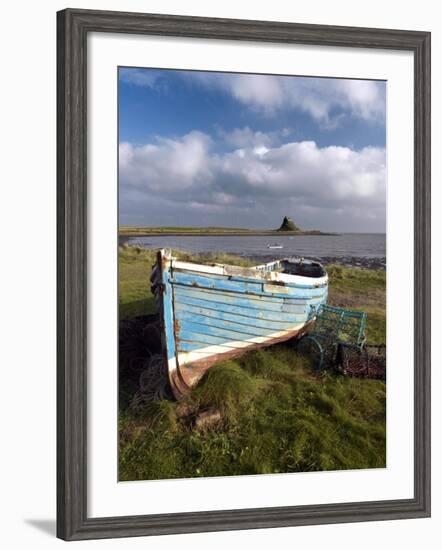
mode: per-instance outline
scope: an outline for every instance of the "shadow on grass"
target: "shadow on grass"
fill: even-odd
[[[145,315],[153,314],[156,312],[156,308],[155,299],[153,295],[145,299],[137,300],[125,303],[120,301],[119,308],[119,316],[120,320],[132,319],[132,318]]]
[[[146,369],[152,355],[161,353],[161,335],[159,327],[159,320],[158,315],[154,314],[142,315],[120,320],[119,327],[119,401],[120,411],[126,410],[133,396],[138,389],[140,376],[144,369]]]

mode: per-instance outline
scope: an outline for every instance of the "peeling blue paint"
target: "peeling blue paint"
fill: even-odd
[[[158,253],[158,265],[162,268],[153,273],[161,273],[161,284],[154,280],[154,287],[158,298],[164,333],[164,343],[170,368],[180,368],[180,354],[193,353],[192,357],[207,356],[207,349],[216,349],[216,355],[234,352],[256,343],[265,345],[268,340],[289,335],[303,326],[314,317],[319,306],[327,301],[328,279],[312,277],[310,285],[307,277],[298,278],[294,277],[288,282],[274,282],[269,280],[265,269],[256,271],[256,279],[252,272],[252,277],[199,272],[196,264],[187,269],[174,264],[174,260]]]

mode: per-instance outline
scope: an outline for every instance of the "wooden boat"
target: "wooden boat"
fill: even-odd
[[[167,250],[160,250],[151,275],[152,289],[156,296],[161,325],[163,357],[168,369],[169,378],[174,395],[178,399],[187,394],[191,388],[197,384],[207,369],[220,360],[234,357],[248,350],[263,347],[304,335],[312,324],[319,306],[326,302],[328,290],[328,277],[321,263],[300,259],[283,259],[250,268],[219,264],[205,265],[181,261],[175,258]]]

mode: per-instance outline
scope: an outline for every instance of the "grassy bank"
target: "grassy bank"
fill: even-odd
[[[291,344],[287,343],[248,353],[235,360],[221,363],[212,368],[197,388],[183,402],[161,401],[152,403],[135,414],[128,405],[136,387],[135,378],[120,380],[120,480],[191,477],[385,467],[385,384],[380,381],[348,378],[328,373],[316,374],[306,357],[298,355]],[[371,342],[385,341],[385,272],[329,266],[331,304],[356,309],[363,309],[369,313],[367,336]],[[120,250],[120,317],[126,319],[156,311],[148,279],[155,257],[153,251],[123,246]],[[204,260],[250,265],[247,260],[218,255]],[[215,411],[210,428],[198,421],[206,414]]]

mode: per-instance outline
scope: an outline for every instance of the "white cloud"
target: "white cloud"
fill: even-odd
[[[358,151],[345,147],[332,146],[319,148],[314,141],[291,142],[276,146],[259,144],[252,139],[246,145],[224,153],[214,151],[211,139],[203,133],[195,131],[176,139],[159,139],[153,144],[136,146],[126,143],[120,144],[120,188],[123,201],[135,191],[138,198],[144,194],[146,201],[161,202],[155,214],[177,211],[185,208],[189,218],[188,222],[192,224],[192,212],[202,208],[211,211],[224,212],[226,219],[237,211],[263,212],[271,208],[290,208],[290,212],[315,212],[317,220],[308,225],[323,227],[319,222],[321,216],[333,221],[334,226],[339,225],[340,217],[354,217],[356,212],[361,212],[360,217],[368,219],[374,215],[382,221],[385,215],[385,152],[383,148],[367,147]]]
[[[211,141],[209,136],[197,131],[193,131],[178,139],[171,139],[159,138],[155,144],[148,144],[140,146],[134,146],[128,143],[120,143],[119,154],[119,167],[122,183],[137,187],[142,190],[151,191],[159,193],[185,189],[198,184],[204,185],[211,176],[209,169],[210,158],[208,151]]]
[[[239,148],[253,146],[260,146],[269,145],[272,141],[271,137],[267,134],[259,131],[255,132],[248,127],[237,128],[229,132],[220,131],[221,136],[227,144],[233,147]]]
[[[209,88],[222,90],[249,107],[269,115],[279,110],[297,110],[307,113],[323,126],[328,127],[335,127],[343,117],[348,115],[372,122],[384,122],[385,110],[385,83],[379,81],[324,78],[292,77],[265,75],[253,75],[229,73],[182,72],[182,76],[189,81]]]
[[[351,116],[373,123],[385,123],[385,82],[381,81],[327,78],[301,77],[192,71],[174,71],[174,73],[189,84],[214,90],[220,90],[228,94],[249,108],[267,115],[283,110],[301,111],[309,115],[323,127],[328,128],[336,127],[344,116]],[[131,84],[142,86],[167,88],[167,71],[131,69],[120,69],[120,79]]]
[[[123,67],[119,69],[119,80],[134,85],[152,88],[156,85],[158,81],[162,74],[162,72],[154,69],[142,69],[127,67]]]
[[[219,129],[219,135],[227,145],[234,148],[253,147],[267,147],[280,144],[281,141],[289,136],[292,132],[292,128],[282,128],[281,130],[277,131],[264,132],[251,130],[248,126],[241,128],[236,128],[228,132]]]

